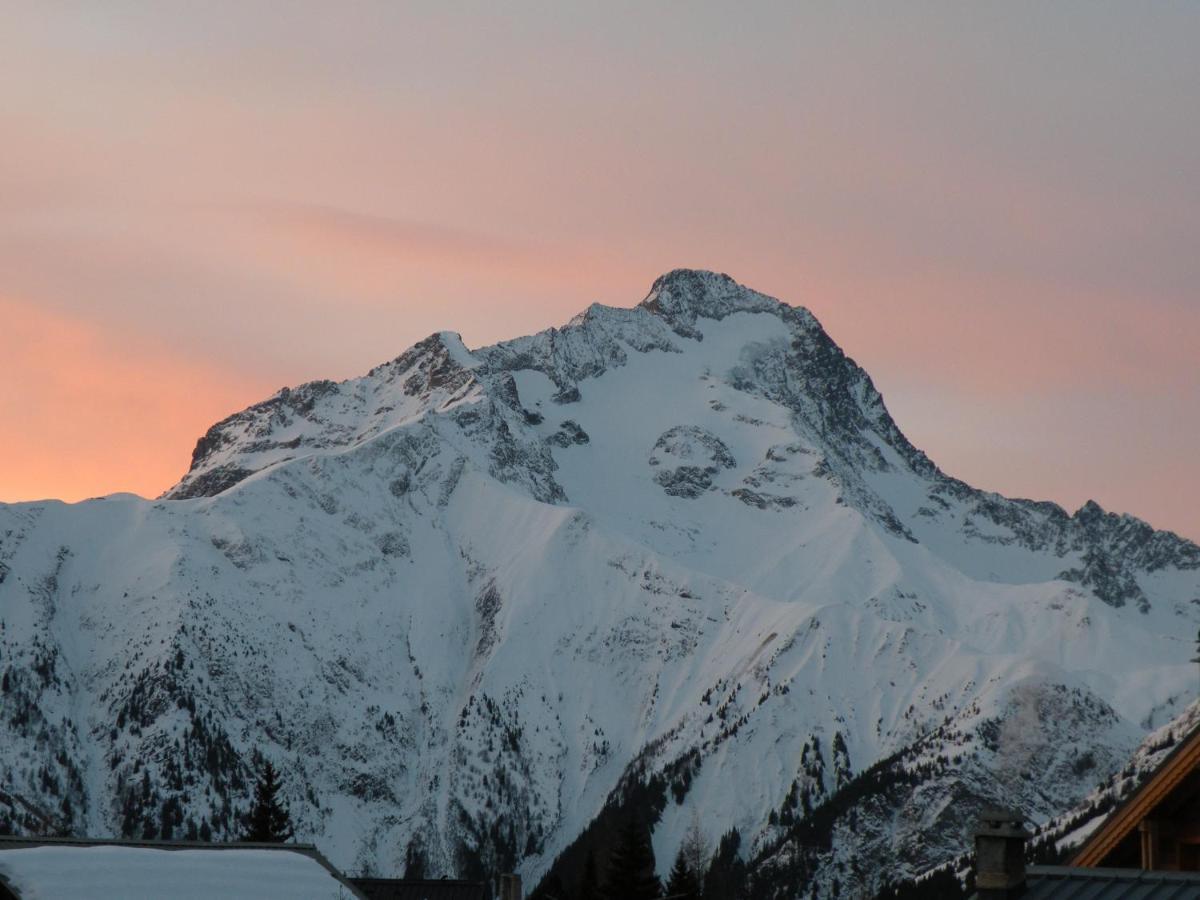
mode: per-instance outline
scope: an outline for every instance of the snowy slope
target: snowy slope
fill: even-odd
[[[737,826],[747,855],[766,873],[800,865],[817,884],[876,886],[878,867],[854,873],[856,853],[895,855],[898,875],[915,872],[960,850],[970,812],[985,800],[1011,797],[1042,820],[1074,804],[1188,694],[1194,675],[1187,661],[1200,613],[1200,547],[1127,516],[1003,498],[950,479],[902,436],[870,380],[807,313],[707,272],[665,274],[635,309],[593,306],[564,327],[469,352],[454,334],[438,333],[358,379],[291,388],[214,426],[198,443],[189,473],[158,502],[122,495],[69,506],[54,502],[0,506],[1,821],[16,829],[147,835],[228,834],[258,752],[282,769],[299,832],[344,868],[394,874],[418,859],[437,874],[515,867],[534,880],[594,817],[629,772],[666,772],[678,781],[653,837],[664,869],[697,808],[712,839]],[[837,796],[881,760],[892,775],[867,810]],[[795,823],[823,803],[832,845],[800,851]],[[1086,767],[1061,748],[1082,734],[1097,748]]]

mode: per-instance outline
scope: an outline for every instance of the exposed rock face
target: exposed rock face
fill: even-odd
[[[1118,766],[1143,732],[1192,685],[1191,638],[1200,622],[1200,548],[1181,538],[1088,504],[1073,515],[1053,504],[1003,498],[947,477],[899,431],[867,374],[837,347],[811,315],[710,272],[669,272],[634,309],[593,306],[563,327],[469,352],[454,334],[438,333],[358,379],[290,388],[213,426],[198,443],[189,472],[162,498],[0,506],[0,827],[151,836],[229,835],[257,752],[280,768],[301,838],[318,841],[342,867],[392,874],[421,862],[432,875],[518,869],[533,882],[609,802],[662,795],[656,854],[665,868],[697,809],[714,839],[736,826],[762,896],[781,896],[800,878],[821,895],[874,892],[882,871],[913,874],[959,851],[979,805],[1008,798],[1041,820],[1060,812]],[[1080,739],[1094,749],[1088,761],[1070,755]]]
[[[668,495],[691,498],[698,497],[712,486],[712,478],[722,469],[734,469],[736,462],[725,444],[715,435],[698,427],[680,425],[667,430],[656,441],[649,457],[649,465],[660,468],[654,473],[654,480]]]
[[[565,448],[575,445],[587,444],[590,440],[588,434],[575,422],[571,420],[566,420],[561,423],[558,431],[546,439],[551,443],[561,448]],[[539,424],[540,420],[530,423]]]

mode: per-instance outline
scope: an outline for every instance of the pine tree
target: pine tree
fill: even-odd
[[[739,851],[741,841],[739,832],[734,827],[722,837],[715,855],[704,879],[703,892],[706,900],[739,900],[745,888],[747,879],[745,863],[741,860]]]
[[[711,850],[703,829],[701,825],[698,811],[693,810],[692,818],[682,840],[680,851],[683,855],[690,870],[696,877],[698,882],[702,882],[704,875],[708,871]]]
[[[625,823],[621,829],[609,860],[602,896],[608,900],[657,900],[661,893],[661,886],[655,871],[655,860],[648,830],[631,817]]]
[[[246,842],[283,843],[293,839],[293,830],[288,811],[278,796],[280,787],[278,773],[269,761],[264,761],[256,786],[253,805],[245,820],[245,826],[241,839]]]
[[[560,876],[555,872],[551,872],[530,896],[529,900],[568,900],[568,894]]]
[[[426,860],[424,851],[421,845],[414,840],[410,840],[406,852],[406,860],[404,874],[404,879],[417,880],[423,880],[426,876]]]
[[[701,886],[698,874],[692,869],[683,847],[681,846],[670,874],[665,891],[665,897],[669,900],[700,900],[701,894]]]
[[[599,900],[600,896],[597,871],[594,852],[589,850],[586,860],[577,900]]]

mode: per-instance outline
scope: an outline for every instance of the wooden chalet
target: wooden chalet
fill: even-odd
[[[1200,728],[1196,728],[1168,755],[1150,777],[1105,819],[1103,823],[1087,838],[1069,864],[1074,867],[1134,868],[1149,871],[1180,872],[1200,872]]]
[[[1024,866],[1025,833],[1020,814],[1002,810],[985,810],[976,837],[976,879],[978,900],[999,900],[1076,897],[1091,900],[1168,900],[1200,900],[1200,727],[1195,728],[1160,764],[1156,770],[1091,832],[1067,866]]]

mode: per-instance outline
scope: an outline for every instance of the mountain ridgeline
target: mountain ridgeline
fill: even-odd
[[[713,273],[682,270],[663,275],[634,309],[592,306],[564,327],[470,351],[454,333],[437,333],[358,379],[293,387],[214,425],[197,443],[189,472],[157,501],[121,495],[70,505],[52,502],[0,505],[0,831],[214,839],[237,835],[259,763],[276,767],[295,830],[349,872],[470,876],[516,869],[532,884],[548,872],[573,887],[588,851],[606,847],[601,825],[635,812],[646,820],[663,881],[692,823],[737,867],[753,897],[868,895],[962,854],[979,807],[1000,802],[1044,822],[1070,809],[1121,767],[1141,739],[1192,700],[1191,639],[1200,623],[1200,547],[1090,502],[1072,515],[1053,503],[1006,499],[949,477],[903,436],[867,374],[830,339],[813,316]]]

